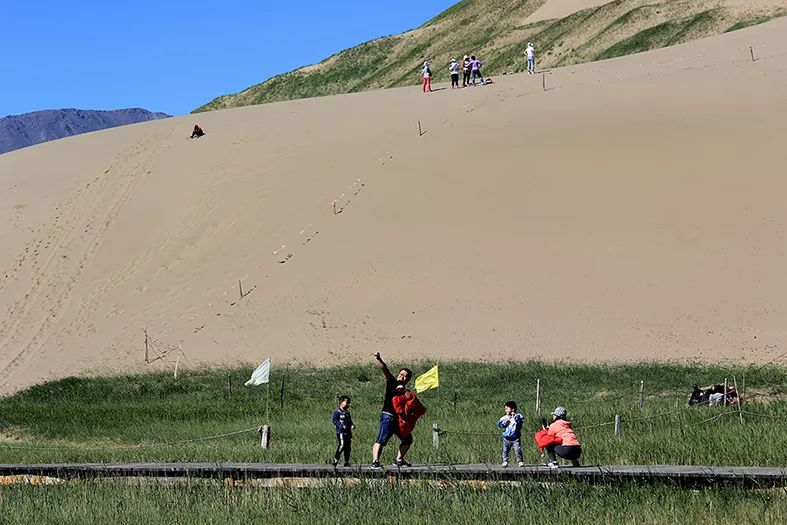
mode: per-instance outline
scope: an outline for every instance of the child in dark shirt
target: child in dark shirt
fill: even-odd
[[[332,421],[335,427],[336,435],[338,444],[332,464],[337,467],[340,456],[344,453],[344,467],[350,467],[350,460],[352,436],[352,431],[355,427],[349,410],[350,404],[350,398],[344,395],[339,397],[338,408],[333,412]]]

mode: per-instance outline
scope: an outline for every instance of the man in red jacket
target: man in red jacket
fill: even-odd
[[[374,356],[384,376],[386,385],[378,435],[373,446],[373,456],[372,469],[381,469],[380,458],[383,449],[393,435],[400,438],[399,450],[395,464],[400,467],[411,466],[404,458],[412,443],[413,439],[412,434],[402,435],[400,429],[399,422],[394,405],[394,397],[402,396],[409,392],[406,386],[412,376],[412,371],[406,367],[401,369],[395,378],[377,351]]]

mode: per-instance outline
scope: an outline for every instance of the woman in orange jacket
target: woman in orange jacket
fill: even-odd
[[[567,410],[563,407],[557,407],[552,413],[553,422],[549,426],[547,430],[547,434],[556,438],[562,442],[562,444],[553,444],[545,447],[550,460],[546,465],[551,468],[558,468],[558,464],[557,457],[572,461],[572,466],[576,467],[580,466],[579,459],[581,455],[581,446],[571,425],[567,418]]]

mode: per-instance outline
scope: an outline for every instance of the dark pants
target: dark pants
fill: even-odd
[[[514,440],[510,440],[506,438],[503,438],[502,459],[504,462],[508,462],[510,449],[513,447],[516,456],[517,462],[523,462],[523,457],[520,437]]]
[[[452,74],[451,75],[451,87],[458,87],[459,83],[459,75],[458,73],[454,73]]]
[[[396,416],[387,412],[381,412],[380,425],[378,435],[375,442],[383,446],[387,444],[391,437],[395,435],[400,438],[402,444],[407,445],[411,444],[413,440],[412,434],[405,437],[401,437],[398,422]]]
[[[472,73],[472,84],[475,85],[476,78],[480,78],[482,84],[485,82],[482,74],[480,70],[473,70]]]
[[[463,86],[465,86],[469,85],[470,81],[471,73],[469,69],[465,69],[464,71],[463,69]]]
[[[335,459],[338,461],[343,452],[345,464],[350,462],[351,447],[352,439],[352,434],[348,433],[339,433],[336,434],[338,445],[335,454]]]
[[[573,466],[579,466],[579,459],[581,455],[581,445],[575,445],[567,446],[563,445],[559,445],[555,446],[551,446],[545,447],[551,461],[557,461],[557,456],[563,459],[570,460]]]

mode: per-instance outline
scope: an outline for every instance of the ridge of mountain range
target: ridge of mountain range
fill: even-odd
[[[140,108],[130,108],[115,110],[88,110],[67,108],[37,111],[18,115],[12,115],[0,118],[0,154],[41,143],[80,134],[114,127],[171,117],[165,113],[153,112]]]

